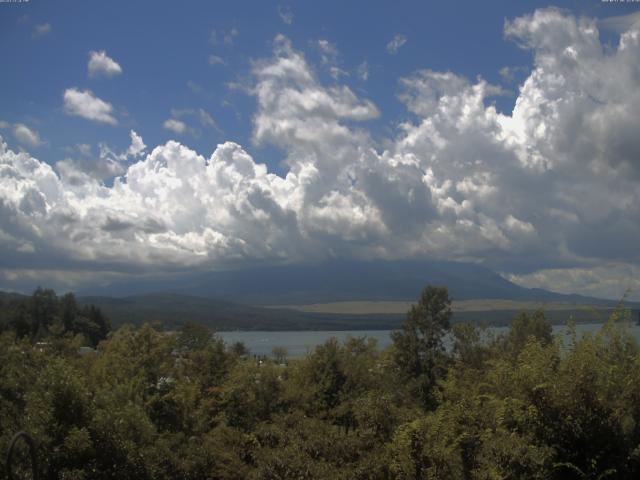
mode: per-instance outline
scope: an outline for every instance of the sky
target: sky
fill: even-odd
[[[640,298],[640,3],[585,0],[553,4],[538,2],[262,2],[28,1],[0,3],[0,50],[5,66],[0,77],[0,288],[25,291],[39,284],[67,289],[132,277],[340,259],[372,260],[431,259],[480,263],[523,286],[612,298]]]

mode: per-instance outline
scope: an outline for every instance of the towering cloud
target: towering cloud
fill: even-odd
[[[396,137],[375,142],[365,126],[381,113],[371,101],[358,97],[347,85],[322,86],[302,54],[280,35],[274,41],[273,57],[253,63],[254,94],[258,104],[253,132],[254,142],[281,147],[288,173],[283,177],[271,173],[237,144],[225,141],[207,158],[173,140],[156,147],[107,186],[96,179],[73,183],[44,163],[0,144],[0,213],[3,224],[0,246],[5,268],[33,263],[52,270],[85,266],[117,272],[152,266],[157,269],[218,268],[260,260],[276,262],[342,257],[373,258],[424,257],[483,262],[531,285],[544,276],[563,279],[558,270],[573,271],[573,278],[585,278],[591,270],[605,264],[610,271],[635,272],[640,261],[637,245],[640,235],[640,137],[633,130],[640,120],[640,33],[635,26],[623,32],[616,48],[602,48],[596,23],[547,8],[506,23],[505,33],[534,56],[533,68],[520,88],[512,114],[500,114],[487,99],[503,91],[481,79],[472,81],[450,72],[420,71],[400,80],[399,97],[414,120],[399,124]],[[114,124],[110,108],[75,108],[76,114]],[[99,101],[89,93],[70,89],[70,97]],[[145,147],[132,131],[132,156]]]

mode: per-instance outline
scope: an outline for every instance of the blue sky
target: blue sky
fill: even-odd
[[[639,259],[632,246],[637,239],[637,143],[624,126],[634,121],[638,57],[631,48],[639,21],[637,3],[589,1],[558,2],[297,2],[45,2],[33,0],[20,3],[0,3],[0,50],[6,66],[0,78],[0,130],[5,165],[14,173],[3,178],[5,209],[0,214],[0,250],[18,260],[0,265],[4,285],[73,277],[85,281],[98,269],[109,278],[141,269],[234,268],[251,261],[290,262],[338,257],[381,259],[408,256],[482,262],[520,284],[615,297],[628,286],[636,287]],[[210,182],[179,193],[172,186],[190,155],[200,155],[202,168],[215,161],[232,164],[239,185],[252,185],[242,192]],[[17,165],[19,152],[52,167],[47,182]],[[67,243],[43,246],[43,232],[70,237]],[[152,177],[161,167],[176,168],[170,179]],[[135,189],[134,178],[142,175],[152,190]],[[199,221],[175,212],[203,209]],[[267,219],[277,232],[265,235],[259,222]],[[456,121],[468,115],[478,115],[473,127]],[[60,215],[69,215],[77,229],[58,223]],[[265,176],[254,168],[261,163],[279,178]],[[137,222],[161,227],[134,232]],[[628,192],[629,197],[612,199],[610,192]],[[325,149],[327,144],[341,148],[334,156]],[[161,201],[181,204],[163,211]],[[598,80],[613,69],[617,72],[610,80]],[[264,204],[274,201],[277,215]],[[600,196],[613,202],[604,209]],[[146,157],[158,146],[158,158]],[[588,144],[599,135],[599,148]],[[32,267],[42,260],[42,272]]]
[[[329,84],[333,81],[327,68],[322,68],[318,40],[327,40],[338,48],[337,66],[347,73],[339,79],[359,94],[375,101],[383,115],[369,127],[384,134],[406,116],[406,111],[396,97],[398,78],[421,68],[454,72],[471,79],[478,76],[513,91],[531,67],[531,54],[503,36],[504,21],[549,5],[545,2],[401,2],[301,2],[297,4],[276,2],[116,2],[38,1],[0,5],[0,54],[12,62],[0,79],[3,120],[31,125],[47,143],[34,151],[39,158],[52,164],[68,155],[66,149],[78,143],[94,145],[104,140],[115,148],[126,149],[132,127],[154,146],[174,137],[162,125],[175,109],[206,109],[219,127],[181,136],[181,140],[201,152],[211,152],[220,141],[233,140],[266,157],[270,167],[278,169],[279,153],[263,146],[262,152],[250,143],[255,100],[249,95],[228,86],[249,81],[251,61],[269,55],[274,37],[282,32],[317,65],[318,75]],[[71,86],[89,90],[114,106],[119,125],[105,125],[66,115],[62,107],[62,93]],[[602,17],[627,13],[637,9],[633,4],[608,4],[597,1],[574,1],[553,4],[579,15]],[[122,66],[123,74],[110,78],[88,78],[87,67],[89,52],[103,50]],[[390,55],[385,46],[399,33],[408,39],[395,55]],[[501,110],[510,111],[516,98],[514,94],[492,98]],[[506,82],[499,73],[503,67],[517,67],[514,82]],[[364,61],[370,73],[366,82],[356,74]],[[52,28],[47,34],[34,34],[36,27],[47,24]],[[212,54],[224,60],[225,64],[209,65]],[[282,20],[280,12],[292,14],[291,25]]]

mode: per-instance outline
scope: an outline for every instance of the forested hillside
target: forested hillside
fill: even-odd
[[[126,326],[108,334],[91,354],[78,348],[91,342],[91,329],[63,328],[62,308],[47,310],[35,332],[19,330],[16,324],[2,323],[0,342],[0,448],[4,452],[14,432],[25,429],[40,445],[38,453],[45,478],[84,479],[463,479],[535,478],[540,479],[637,478],[640,473],[640,347],[626,330],[622,312],[615,313],[596,335],[574,337],[564,344],[552,336],[550,325],[542,313],[518,315],[505,335],[493,337],[469,324],[450,325],[450,302],[446,289],[427,287],[408,313],[401,329],[393,334],[393,346],[381,352],[372,341],[354,337],[343,344],[331,339],[302,359],[286,361],[286,352],[276,351],[273,359],[255,359],[238,345],[228,346],[206,328],[190,323],[174,334],[162,333],[147,325],[138,328]],[[452,349],[444,349],[443,338],[450,333],[454,339]],[[82,310],[75,318],[80,325],[90,314]],[[25,310],[25,319],[44,310]]]

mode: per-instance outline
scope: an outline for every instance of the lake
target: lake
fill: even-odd
[[[274,347],[285,347],[290,358],[302,357],[316,346],[321,344],[331,337],[335,337],[342,342],[349,337],[361,337],[374,338],[377,342],[379,348],[383,349],[391,344],[390,330],[355,330],[351,331],[242,331],[218,332],[218,334],[226,343],[230,344],[239,341],[244,343],[252,355],[263,355],[270,356]],[[579,336],[589,332],[594,333],[601,328],[603,324],[578,324],[575,329]],[[640,340],[640,326],[634,324],[629,326],[631,332],[639,342]],[[553,326],[554,333],[558,335],[566,335],[567,327],[563,325]],[[507,331],[509,327],[488,327],[487,332],[499,334]]]

